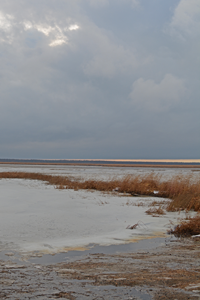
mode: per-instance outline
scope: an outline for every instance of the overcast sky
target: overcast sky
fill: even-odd
[[[194,0],[74,0],[0,0],[0,158],[199,158],[200,153],[200,0]]]

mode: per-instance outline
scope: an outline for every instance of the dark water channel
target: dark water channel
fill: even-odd
[[[51,255],[52,254],[47,254],[41,255],[38,251],[28,255],[28,260],[24,261],[23,257],[20,253],[13,251],[14,252],[2,251],[0,253],[0,260],[7,261],[11,261],[15,263],[21,264],[23,258],[23,263],[32,263],[36,264],[47,265],[57,263],[66,262],[69,260],[79,259],[85,256],[95,254],[109,254],[126,253],[130,253],[140,251],[147,252],[152,249],[165,245],[177,239],[173,237],[167,237],[165,238],[159,238],[147,239],[141,240],[137,242],[127,244],[115,245],[103,246],[92,244],[86,246],[90,249],[83,251],[74,251],[62,252]]]

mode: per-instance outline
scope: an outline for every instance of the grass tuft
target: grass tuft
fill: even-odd
[[[160,205],[158,208],[154,207],[147,210],[145,213],[149,215],[164,215],[165,213],[163,209],[162,209]]]
[[[200,216],[199,214],[194,217],[191,217],[187,220],[182,220],[180,224],[176,226],[174,230],[170,230],[169,232],[170,234],[174,234],[177,237],[188,237],[192,235],[196,235],[200,234]]]

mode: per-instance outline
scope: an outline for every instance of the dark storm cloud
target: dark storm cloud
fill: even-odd
[[[1,3],[0,16],[0,95],[1,157],[75,158],[137,158],[141,157],[158,158],[198,157],[200,144],[199,130],[200,126],[199,115],[200,106],[199,97],[199,64],[200,6],[198,0],[185,1],[187,0],[162,2],[157,0],[150,2],[146,0],[119,0],[115,1],[109,0],[66,1],[62,0],[19,1],[9,0]]]

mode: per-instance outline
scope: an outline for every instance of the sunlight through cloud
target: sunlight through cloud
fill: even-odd
[[[71,31],[80,29],[78,28],[80,27],[76,24],[72,24],[74,25],[70,25],[69,30]]]
[[[47,36],[49,36],[49,34],[55,29],[51,27],[36,26],[36,29],[40,32],[41,32]]]
[[[11,17],[13,16],[6,14],[5,16],[1,11],[0,14],[0,31],[2,28],[5,32],[6,31],[10,30],[11,26],[11,22],[8,20],[13,18]]]
[[[66,40],[62,39],[58,39],[53,41],[48,45],[52,47],[59,46],[65,44],[67,44]]]

